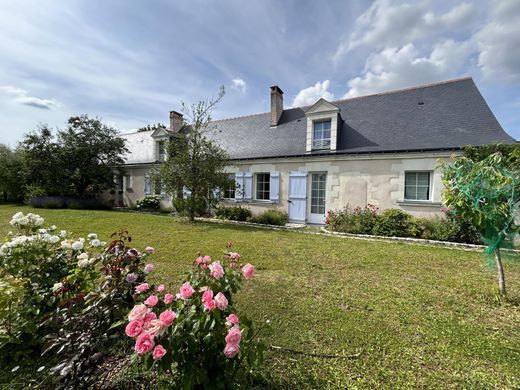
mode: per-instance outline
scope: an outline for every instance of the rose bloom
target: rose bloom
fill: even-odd
[[[165,288],[164,284],[160,284],[157,288],[158,293],[159,292],[163,292],[165,289]]]
[[[143,327],[143,322],[139,320],[134,320],[129,322],[125,329],[125,331],[126,335],[133,338],[138,336],[142,333]]]
[[[176,317],[176,313],[170,310],[166,310],[159,315],[159,319],[162,321],[163,325],[167,327],[171,325],[175,319]]]
[[[227,335],[225,338],[226,343],[236,347],[240,344],[241,338],[241,332],[239,328],[235,327],[234,327],[229,330]]]
[[[206,256],[203,257],[203,261],[206,265],[207,264],[211,263],[211,257],[206,255]]]
[[[215,296],[214,300],[217,306],[220,310],[225,310],[228,306],[228,301],[225,295],[220,292]]]
[[[211,311],[215,309],[216,308],[216,304],[215,300],[211,299],[208,300],[203,302],[203,305],[206,310]]]
[[[197,264],[199,264],[203,263],[203,258],[204,257],[200,256],[195,260]]]
[[[148,352],[152,350],[155,344],[154,341],[154,337],[151,335],[147,333],[143,333],[138,336],[134,349],[139,354],[143,354]]]
[[[136,281],[138,277],[139,276],[135,273],[128,273],[126,277],[126,281],[130,283],[132,283]]]
[[[237,345],[226,344],[224,351],[223,351],[226,357],[228,358],[232,358],[236,356],[238,354],[239,350],[239,346]]]
[[[174,298],[172,294],[165,294],[164,299],[163,298],[164,303],[168,305],[172,303]]]
[[[154,312],[149,311],[145,316],[143,320],[145,324],[146,323],[150,322],[158,317],[157,316]],[[147,309],[150,310],[152,309]]]
[[[249,264],[244,265],[242,269],[243,276],[248,280],[253,278],[255,271],[255,270],[254,266],[248,263]]]
[[[189,282],[185,282],[180,288],[180,291],[178,295],[179,298],[184,300],[188,299],[193,295],[195,291]]]
[[[152,254],[156,251],[155,250],[153,247],[149,246],[145,247],[145,249],[146,253],[151,254]]]
[[[152,264],[146,264],[144,268],[144,272],[147,273],[151,273],[153,271],[154,267]]]
[[[226,325],[229,326],[235,326],[239,324],[239,320],[237,316],[233,313],[226,317]]]
[[[130,312],[128,316],[129,321],[138,320],[144,320],[145,316],[148,314],[149,310],[144,304],[138,304],[140,305],[135,305]]]
[[[239,260],[240,258],[240,254],[235,252],[230,252],[229,255],[231,259],[235,260]]]
[[[135,291],[138,293],[143,293],[149,290],[149,284],[147,283],[143,283],[135,287]]]
[[[208,287],[205,287],[205,289],[202,295],[202,299],[201,297],[202,302],[206,302],[206,301],[214,299],[213,298],[213,294],[214,294],[212,290],[208,289]]]
[[[219,279],[223,276],[224,276],[224,270],[220,262],[214,262],[209,266],[210,270],[210,275],[213,277],[218,280]]]
[[[159,300],[157,296],[156,295],[152,295],[148,297],[144,302],[147,306],[153,307],[154,306],[158,303]]]
[[[154,349],[152,353],[152,356],[154,360],[158,360],[162,358],[166,353],[166,351],[162,345],[157,345]]]
[[[165,327],[163,323],[160,319],[155,319],[147,323],[144,323],[143,329],[143,333],[149,334],[154,337],[159,336],[163,334],[165,330]]]

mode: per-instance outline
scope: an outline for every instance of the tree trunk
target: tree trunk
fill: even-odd
[[[190,197],[188,203],[189,207],[188,208],[189,214],[188,212],[189,218],[189,222],[192,223],[194,222],[195,214],[195,206],[193,198],[194,197]],[[193,196],[193,194],[191,195]]]
[[[505,296],[506,294],[506,287],[505,276],[503,267],[501,259],[500,250],[501,249],[497,248],[494,253],[495,253],[495,257],[496,265],[498,269],[498,278],[500,295]]]

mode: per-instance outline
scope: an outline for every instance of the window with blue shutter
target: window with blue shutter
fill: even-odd
[[[270,195],[269,199],[274,202],[278,202],[279,200],[279,187],[280,173],[277,171],[274,171],[270,172]]]

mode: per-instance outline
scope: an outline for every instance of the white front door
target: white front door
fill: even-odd
[[[309,222],[313,224],[324,224],[326,216],[326,183],[327,173],[312,173],[310,176],[310,183],[309,187],[310,191],[309,218]]]
[[[306,221],[307,178],[307,172],[293,171],[289,171],[288,208],[289,222],[296,223],[305,223]]]

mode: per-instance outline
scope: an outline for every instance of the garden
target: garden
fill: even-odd
[[[482,253],[401,243],[375,242],[245,226],[195,222],[169,216],[108,211],[37,209],[41,221],[28,206],[0,206],[0,234],[3,244],[16,238],[7,232],[37,224],[32,233],[47,241],[44,247],[68,245],[49,275],[41,275],[41,284],[51,288],[34,295],[31,285],[21,293],[45,297],[46,302],[24,302],[15,285],[10,296],[2,291],[2,325],[22,309],[33,308],[48,331],[44,345],[31,345],[27,338],[7,353],[4,327],[2,333],[0,383],[11,388],[76,388],[85,385],[101,388],[183,388],[198,387],[291,388],[468,388],[519,388],[520,352],[520,265],[510,256],[503,259],[508,278],[508,297],[497,294],[496,272],[488,268]],[[22,272],[21,261],[25,261],[34,278],[35,259],[15,257],[2,267],[12,273]],[[61,291],[72,299],[79,290],[92,294],[82,302],[58,302]],[[206,360],[196,353],[202,345],[208,352]],[[88,307],[87,302],[101,302],[98,308]],[[88,329],[103,329],[103,334],[89,333]],[[110,306],[101,297],[109,291]],[[42,355],[25,352],[39,350],[48,352]],[[19,211],[16,224],[8,224]],[[34,335],[41,329],[28,328]],[[63,370],[72,361],[71,371]],[[212,337],[198,344],[209,333]]]

